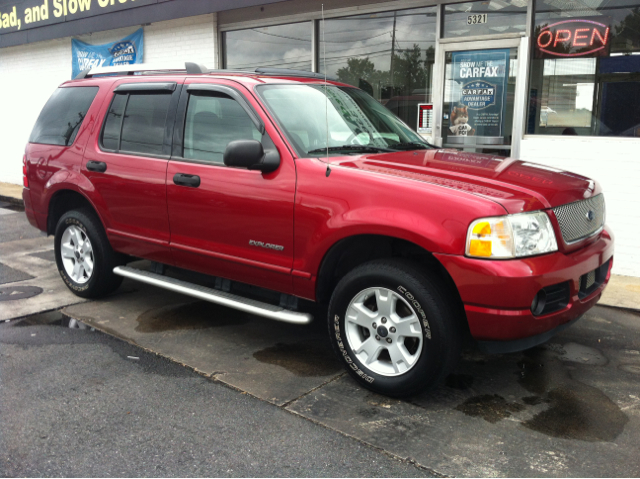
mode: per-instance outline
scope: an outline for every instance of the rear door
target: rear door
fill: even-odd
[[[171,229],[171,248],[177,266],[285,292],[291,291],[291,273],[293,258],[293,214],[296,178],[293,158],[268,119],[246,89],[235,82],[230,81],[198,78],[185,81],[177,116],[173,155],[169,163],[167,174],[167,191],[169,218]],[[246,169],[226,167],[223,162],[223,154],[228,142],[241,139],[254,139],[262,142],[264,149],[276,150],[280,157],[280,166],[276,171],[267,174]]]
[[[122,252],[166,263],[171,263],[169,244],[170,233],[166,197],[166,172],[171,150],[171,136],[182,80],[176,81],[173,77],[170,81],[123,79],[114,84],[112,97],[104,107],[102,127],[92,148],[87,148],[82,167],[83,172],[91,181],[95,190],[96,205],[105,223],[110,241],[114,248]]]

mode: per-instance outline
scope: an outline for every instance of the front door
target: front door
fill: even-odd
[[[169,219],[171,231],[171,249],[176,265],[188,269],[281,291],[291,291],[292,285],[291,272],[293,260],[293,218],[296,178],[293,159],[271,123],[260,116],[256,102],[244,88],[232,81],[198,79],[186,81],[178,109],[173,153],[167,169],[167,195]],[[230,140],[260,140],[266,151],[276,149],[280,157],[280,166],[275,172],[263,174],[259,171],[224,166],[223,154]]]
[[[507,156],[515,155],[522,132],[521,109],[516,109],[518,88],[524,84],[518,74],[519,52],[519,38],[509,40],[485,41],[481,49],[476,47],[477,43],[462,42],[453,44],[444,44],[441,49],[440,70],[442,77],[440,92],[440,101],[436,110],[437,120],[436,125],[437,143],[446,148],[454,148],[466,151]]]

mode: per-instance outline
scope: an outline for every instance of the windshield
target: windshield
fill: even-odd
[[[262,85],[257,88],[258,92],[276,118],[300,156],[326,156],[328,146],[330,155],[341,155],[366,151],[381,152],[431,148],[422,138],[382,105],[366,93],[356,88],[318,85]]]

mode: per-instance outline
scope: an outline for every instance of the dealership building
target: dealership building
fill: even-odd
[[[367,0],[0,0],[0,145],[0,182],[21,184],[24,147],[41,108],[55,88],[84,67],[101,64],[99,52],[167,68],[191,60],[212,69],[253,70],[257,67],[289,68],[323,73],[365,90],[432,143],[439,146],[512,157],[541,164],[542,168],[575,172],[595,179],[603,185],[607,206],[607,221],[617,237],[614,273],[640,277],[640,247],[633,242],[640,237],[640,159],[640,0],[485,0],[466,2],[418,0],[381,1]]]

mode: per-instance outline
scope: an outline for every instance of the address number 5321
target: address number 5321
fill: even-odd
[[[475,15],[469,15],[467,18],[467,24],[470,25],[480,24],[487,23],[487,19],[488,15],[486,14],[479,14]]]

